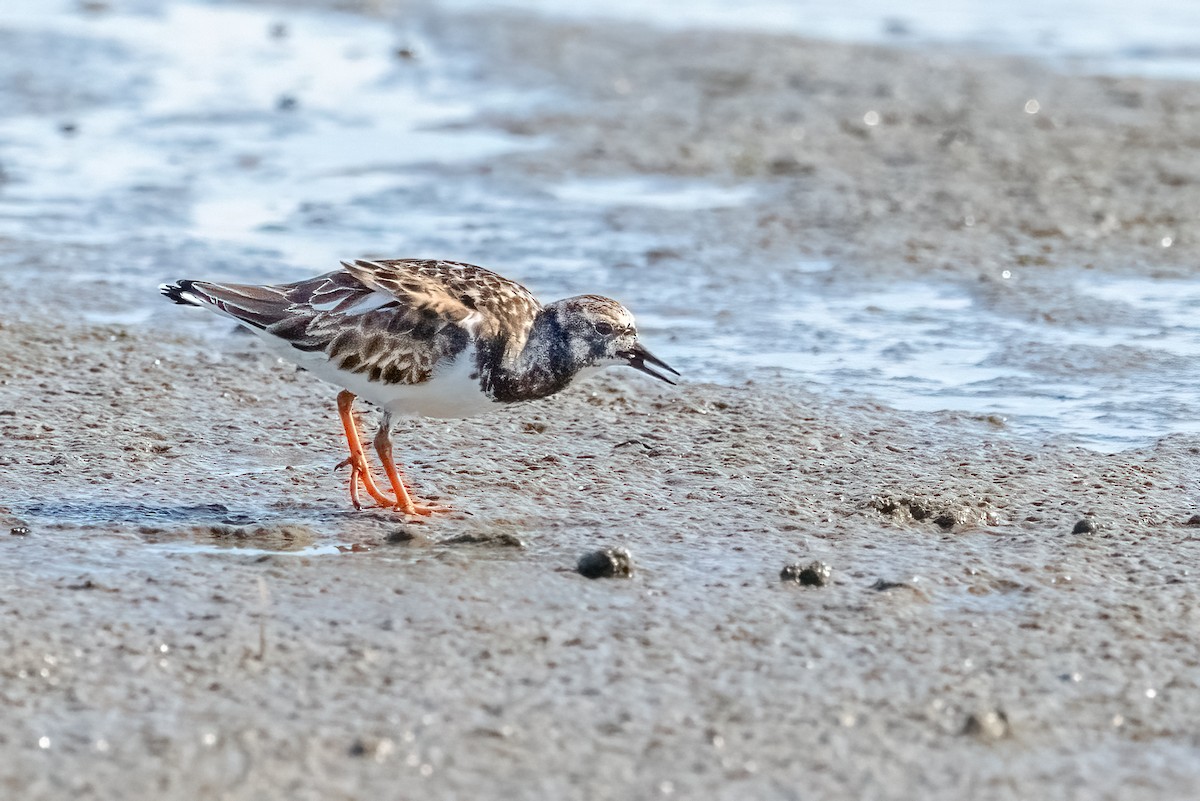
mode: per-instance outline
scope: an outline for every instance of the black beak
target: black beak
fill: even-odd
[[[618,356],[627,360],[629,366],[672,385],[676,383],[664,375],[651,369],[650,365],[663,369],[677,376],[681,375],[660,359],[654,356],[639,343],[635,343],[632,349],[618,353]]]

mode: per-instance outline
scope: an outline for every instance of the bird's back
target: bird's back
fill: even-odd
[[[540,304],[523,286],[483,268],[454,262],[428,260],[344,261],[343,268],[308,280],[286,284],[263,286],[187,281],[163,288],[164,293],[178,302],[212,306],[249,327],[270,343],[288,346],[280,353],[334,383],[340,383],[314,366],[325,360],[340,378],[355,376],[370,384],[389,386],[421,384],[431,379],[435,372],[481,341],[512,359],[523,348]]]

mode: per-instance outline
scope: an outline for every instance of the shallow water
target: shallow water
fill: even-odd
[[[1120,320],[1064,323],[1002,313],[961,287],[917,281],[870,289],[800,293],[784,308],[768,309],[754,333],[730,331],[706,342],[698,324],[679,349],[716,371],[726,367],[711,356],[713,350],[736,355],[741,364],[784,369],[799,381],[818,382],[831,392],[866,393],[899,408],[917,411],[965,410],[1029,434],[1064,434],[1085,445],[1108,452],[1145,444],[1167,433],[1200,432],[1200,371],[1194,357],[1200,350],[1200,326],[1188,311],[1200,298],[1200,288],[1192,281],[1130,277],[1096,277],[1080,271],[1067,275],[1069,291],[1120,305],[1127,312]]]
[[[998,295],[963,284],[903,281],[864,286],[821,261],[762,264],[750,281],[745,270],[722,270],[722,253],[707,254],[708,267],[686,264],[689,225],[739,206],[770,200],[770,185],[640,177],[568,180],[552,186],[506,184],[472,172],[447,181],[438,165],[474,163],[539,142],[469,125],[480,108],[512,109],[530,100],[494,93],[449,67],[452,60],[415,36],[363,17],[178,3],[154,13],[82,13],[72,3],[46,4],[23,0],[5,5],[0,24],[12,36],[43,37],[88,54],[87,71],[124,88],[83,114],[28,113],[0,118],[0,234],[36,242],[119,245],[129,257],[119,265],[82,258],[71,262],[62,279],[93,300],[83,314],[92,323],[183,327],[220,336],[229,328],[163,304],[153,287],[179,276],[171,255],[184,250],[211,267],[203,277],[264,281],[292,280],[331,269],[339,259],[364,255],[443,256],[495,266],[549,297],[604,290],[635,308],[648,344],[692,379],[739,383],[767,371],[835,398],[862,396],[914,411],[961,410],[1034,437],[1062,435],[1103,451],[1145,444],[1166,433],[1199,431],[1200,327],[1193,320],[1200,289],[1185,281],[1134,276],[1097,278],[1083,269],[1044,280],[1031,274],[996,276]],[[1004,296],[1046,290],[1045,280],[1057,281],[1059,293],[1093,298],[1099,311],[1094,320],[1032,318]],[[760,2],[748,11],[748,25],[770,18],[780,7]],[[421,54],[415,62],[396,53],[416,40]],[[698,5],[693,21],[718,7]]]
[[[322,231],[307,236],[289,224],[294,217],[348,204],[372,192],[405,184],[399,172],[413,164],[474,160],[523,145],[516,139],[493,131],[444,129],[478,110],[432,70],[411,65],[395,55],[400,42],[388,26],[349,15],[285,12],[176,3],[150,14],[81,14],[72,3],[43,4],[21,1],[0,11],[0,27],[29,35],[52,35],[68,48],[81,40],[104,42],[113,57],[97,67],[136,73],[136,91],[106,107],[58,120],[39,114],[3,118],[0,139],[7,182],[0,196],[0,233],[123,237],[131,234],[175,236],[266,249],[299,261],[327,264],[347,251],[329,243],[337,238]],[[136,193],[186,195],[159,221],[136,215],[106,215],[102,227],[93,224],[106,204],[120,204]],[[378,236],[356,242],[357,249],[388,246],[386,238]]]
[[[555,197],[567,203],[581,205],[591,204],[601,207],[619,208],[632,207],[655,208],[675,210],[695,210],[725,208],[743,205],[753,198],[755,191],[751,186],[719,186],[693,181],[675,181],[659,178],[637,177],[611,180],[583,179],[559,185],[552,190]]]

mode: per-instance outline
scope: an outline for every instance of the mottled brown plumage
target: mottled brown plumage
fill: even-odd
[[[343,269],[300,282],[270,286],[190,282],[189,288],[229,314],[284,341],[300,351],[325,353],[341,369],[386,384],[419,384],[429,379],[438,362],[459,355],[473,338],[484,341],[508,363],[515,359],[525,344],[540,303],[524,287],[482,267],[454,262],[426,260],[343,261]],[[378,293],[384,293],[390,300],[380,305]]]
[[[632,314],[617,301],[597,295],[580,295],[543,306],[523,286],[475,265],[430,260],[343,261],[341,269],[302,282],[265,286],[184,280],[161,288],[162,293],[177,303],[214,308],[254,330],[272,349],[323,379],[346,389],[338,396],[338,407],[350,451],[350,494],[357,507],[359,481],[376,502],[416,515],[433,509],[413,502],[392,460],[390,433],[394,414],[464,418],[504,404],[535,400],[559,392],[585,371],[624,364],[668,382],[653,366],[676,372],[640,345]],[[377,404],[384,412],[374,443],[396,496],[391,499],[374,483],[351,411],[356,395]]]

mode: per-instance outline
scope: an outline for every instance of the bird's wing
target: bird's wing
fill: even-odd
[[[463,351],[472,340],[500,338],[514,318],[521,334],[504,343],[505,350],[523,348],[530,322],[540,305],[526,289],[483,268],[446,262],[405,260],[343,263],[344,269],[292,284],[265,286],[188,282],[183,290],[245,324],[305,352],[322,352],[342,368],[388,384],[419,384],[429,379],[438,363]]]
[[[463,263],[432,260],[358,260],[353,262],[341,262],[346,271],[364,285],[392,296],[404,305],[422,309],[441,318],[468,327],[473,335],[483,339],[492,339],[506,332],[520,332],[518,348],[523,346],[525,337],[540,304],[532,294],[521,285],[483,268]]]

